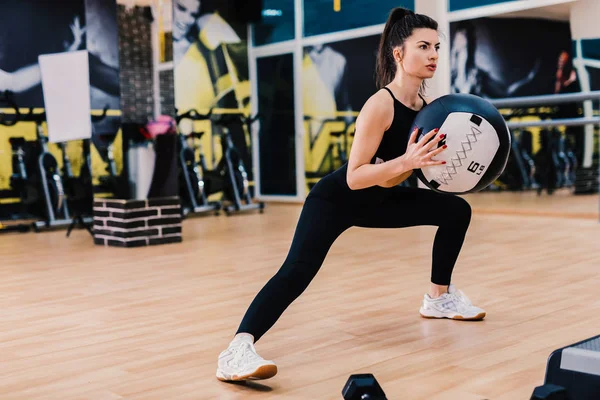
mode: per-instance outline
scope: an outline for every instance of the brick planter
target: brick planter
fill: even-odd
[[[181,210],[179,197],[171,197],[142,200],[94,199],[94,224],[93,228],[95,244],[108,246],[129,247],[134,247],[182,242]]]

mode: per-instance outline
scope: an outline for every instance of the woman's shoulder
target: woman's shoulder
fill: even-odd
[[[393,114],[394,108],[394,99],[388,91],[384,89],[380,89],[369,97],[364,106],[362,110],[367,110],[373,112],[375,112],[380,115]]]
[[[383,127],[389,127],[394,117],[394,100],[386,90],[381,89],[370,96],[363,106],[357,119],[357,122],[367,120],[369,124],[380,125]]]
[[[386,90],[382,88],[371,95],[365,103],[364,108],[376,108],[382,111],[393,111],[394,103],[394,99],[391,94]]]

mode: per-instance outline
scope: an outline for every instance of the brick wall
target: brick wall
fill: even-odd
[[[160,84],[161,110],[161,114],[170,116],[174,118],[176,117],[175,105],[174,92],[174,78],[172,70],[167,70],[159,72]]]
[[[148,119],[154,117],[153,59],[151,14],[150,7],[143,7],[137,6],[129,10],[123,5],[119,4],[117,10],[117,16],[119,39],[120,78],[121,92],[121,99],[122,123],[146,123]]]
[[[169,197],[143,200],[94,199],[94,243],[101,245],[125,247],[133,247],[181,242],[182,238],[181,210],[179,197]]]

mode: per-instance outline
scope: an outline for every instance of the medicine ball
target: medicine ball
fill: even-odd
[[[418,140],[435,128],[439,128],[439,134],[447,135],[437,146],[448,145],[447,149],[432,159],[447,161],[444,165],[427,166],[415,171],[418,178],[430,189],[443,193],[462,194],[480,191],[495,181],[505,169],[511,147],[511,136],[505,120],[496,108],[488,101],[478,96],[467,94],[449,94],[439,98],[424,107],[416,116],[411,132],[417,127],[419,128]]]

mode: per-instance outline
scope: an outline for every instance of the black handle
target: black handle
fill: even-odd
[[[1,97],[1,101],[6,104],[15,111],[14,115],[10,114],[0,113],[0,124],[7,126],[12,126],[19,122],[20,118],[20,112],[18,107],[14,101],[13,97],[13,93],[9,91],[4,91]],[[11,116],[7,118],[8,114],[9,115]]]
[[[211,117],[213,112],[213,108],[211,108],[208,112],[207,114],[201,114],[195,109],[191,109],[189,110],[185,113],[177,116],[176,118],[176,122],[178,123],[182,120],[186,119],[195,120],[209,120]]]
[[[103,113],[99,116],[92,116],[92,120],[93,122],[97,122],[101,121],[106,118],[108,107],[109,109],[109,105],[108,104],[104,106]]]
[[[226,114],[221,114],[217,117],[216,117],[211,120],[217,125],[226,126],[234,124],[241,123],[248,125],[250,125],[262,117],[258,112],[255,116],[250,117],[246,117],[243,113],[228,113]]]

